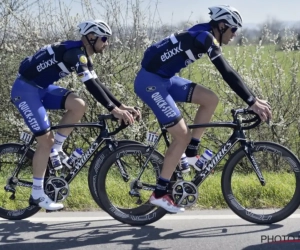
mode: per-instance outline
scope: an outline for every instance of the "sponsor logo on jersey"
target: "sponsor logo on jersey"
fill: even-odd
[[[164,62],[167,60],[180,53],[184,50],[181,49],[181,41],[178,46],[170,50],[167,50],[166,53],[165,51],[163,55],[161,55],[161,61]]]
[[[68,75],[69,74],[63,71],[62,70],[59,74],[60,77],[62,78]]]
[[[84,55],[78,55],[80,63],[85,65],[86,63],[87,65],[87,57]]]
[[[86,71],[78,73],[78,76],[82,82],[84,82],[90,79],[93,79],[93,76],[90,71]]]
[[[167,44],[168,42],[169,44],[169,38],[167,38],[163,40],[159,43],[155,45],[157,49],[158,48],[159,48]]]
[[[55,54],[54,54],[52,59],[50,59],[46,61],[43,60],[36,68],[38,72],[40,72],[48,68],[49,67],[58,63],[55,59]]]
[[[82,78],[86,75],[85,74],[84,72],[80,72],[82,73],[78,73],[78,77],[81,78]]]
[[[186,59],[188,60],[185,60],[185,66],[187,66],[192,63],[194,62],[190,59]]]
[[[80,64],[78,61],[75,66],[76,67],[76,71],[78,71]]]
[[[218,47],[219,47],[219,45],[218,41],[214,38],[213,40],[213,44]]]
[[[168,118],[172,117],[176,117],[176,113],[172,108],[163,98],[159,92],[156,92],[151,96],[154,101],[157,105]]]
[[[146,89],[147,92],[152,92],[157,88],[154,86],[148,86]]]

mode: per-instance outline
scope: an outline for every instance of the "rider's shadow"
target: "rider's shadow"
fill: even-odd
[[[248,224],[201,228],[189,230],[175,231],[172,229],[161,228],[150,225],[142,227],[133,227],[122,224],[107,225],[97,226],[96,221],[61,223],[48,225],[43,223],[36,223],[25,221],[18,221],[14,222],[5,222],[0,224],[1,230],[0,232],[1,244],[5,244],[3,249],[8,250],[31,249],[29,250],[40,249],[46,250],[67,249],[82,247],[90,245],[102,245],[113,244],[122,247],[129,246],[133,249],[170,249],[170,247],[164,247],[162,242],[159,248],[151,247],[151,242],[157,242],[165,240],[171,240],[180,238],[185,239],[190,239],[202,237],[212,237],[229,236],[243,234],[247,234],[253,232],[261,232],[280,228],[283,225],[270,225],[257,229],[257,225]],[[243,227],[248,229],[237,233],[236,227]],[[235,230],[231,233],[231,228]],[[100,222],[105,224],[105,221]],[[34,242],[31,241],[34,237]]]

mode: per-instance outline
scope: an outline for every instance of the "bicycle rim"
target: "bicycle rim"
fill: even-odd
[[[156,151],[152,154],[145,170],[140,179],[140,183],[143,188],[137,188],[137,191],[140,197],[133,196],[128,193],[132,190],[132,186],[138,175],[141,168],[144,164],[150,153],[147,146],[141,145],[128,145],[120,148],[113,153],[105,162],[99,172],[98,179],[98,193],[102,203],[109,214],[120,222],[132,225],[144,225],[152,223],[158,220],[166,214],[165,210],[161,208],[158,208],[148,203],[152,190],[146,190],[145,185],[155,187],[163,162],[163,156]],[[122,171],[120,171],[117,161],[122,161]],[[124,172],[126,172],[128,178],[124,181]],[[130,210],[136,211],[134,215],[130,211]]]
[[[222,177],[222,189],[224,197],[228,205],[237,215],[250,222],[260,224],[271,224],[283,220],[292,214],[299,207],[300,183],[299,175],[300,171],[300,164],[296,156],[286,148],[278,144],[270,142],[255,142],[253,150],[253,155],[261,171],[267,185],[262,186],[243,150],[241,148],[233,154],[226,164]]]
[[[15,180],[17,184],[15,185],[8,185],[8,180],[12,175],[13,171],[15,170],[20,159],[23,154],[24,154],[23,145],[11,143],[7,144],[0,145],[0,217],[11,220],[19,220],[27,218],[33,215],[39,211],[41,207],[33,206],[29,206],[28,202],[30,195],[31,191],[32,179],[32,160],[34,152],[31,149],[27,152],[24,160],[20,170],[17,174]],[[26,182],[31,185],[26,187],[19,185],[20,181]],[[3,188],[7,188],[14,189],[15,193],[7,191]]]

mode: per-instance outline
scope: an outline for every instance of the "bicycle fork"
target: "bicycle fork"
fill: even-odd
[[[254,156],[253,157],[253,152],[254,146],[253,142],[243,142],[242,144],[244,152],[251,164],[253,169],[255,172],[262,186],[265,186],[266,184],[265,180],[263,176],[259,166]]]

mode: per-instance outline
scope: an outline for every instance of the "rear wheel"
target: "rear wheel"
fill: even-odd
[[[33,149],[29,149],[26,153],[24,157],[25,146],[20,144],[14,143],[10,143],[1,145],[0,146],[0,217],[10,220],[21,220],[29,217],[37,213],[41,208],[37,206],[29,205],[28,201],[31,193],[33,172],[32,174],[32,160],[34,153]],[[18,172],[14,173],[17,168],[18,164],[22,165],[21,166]],[[22,162],[21,160],[24,155]]]

